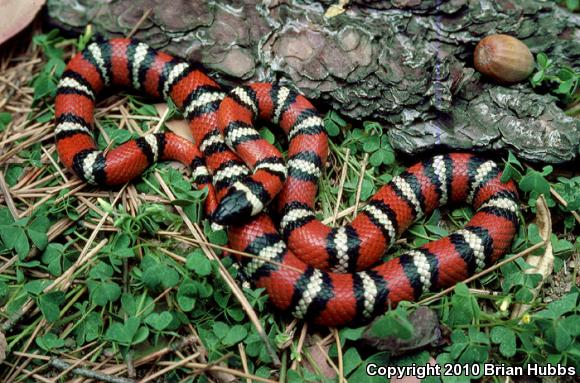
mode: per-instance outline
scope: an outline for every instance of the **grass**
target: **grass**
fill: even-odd
[[[443,333],[427,346],[414,337],[421,327],[416,303],[402,304],[368,328],[318,329],[271,311],[264,293],[236,280],[239,272],[231,258],[222,256],[228,245],[224,231],[213,232],[200,212],[204,195],[190,186],[185,168],[172,163],[156,164],[135,182],[116,189],[102,190],[83,184],[62,167],[56,155],[52,133],[53,99],[56,82],[67,58],[87,40],[65,40],[56,33],[34,35],[35,44],[6,51],[0,58],[0,327],[6,341],[0,350],[8,352],[0,370],[1,382],[83,382],[92,379],[112,382],[271,381],[369,381],[365,367],[370,363],[393,366],[424,365],[431,356],[441,363],[495,364],[556,363],[580,369],[578,281],[580,177],[563,169],[537,168],[521,162],[511,154],[503,159],[508,177],[517,181],[522,191],[523,225],[511,251],[502,262],[452,289],[423,297],[423,302],[439,319]],[[320,182],[319,213],[326,223],[339,225],[351,219],[368,198],[408,164],[397,159],[379,123],[350,124],[333,111],[324,120],[332,140],[329,166]],[[100,148],[106,148],[172,124],[165,119],[174,114],[160,112],[146,100],[129,93],[115,95],[99,103],[96,112]],[[466,223],[473,213],[469,208],[459,207],[446,211],[438,210],[416,223],[393,247],[390,256],[442,236]],[[544,260],[548,242],[555,256],[553,269],[528,274],[530,253]],[[536,201],[541,194],[550,210],[548,214]],[[466,381],[468,377],[444,376],[443,381]],[[393,337],[406,344],[406,353],[393,344]],[[546,233],[546,216],[553,224]],[[365,346],[364,340],[380,347]]]

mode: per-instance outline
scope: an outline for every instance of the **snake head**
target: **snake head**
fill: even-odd
[[[239,224],[247,220],[251,217],[263,211],[264,205],[251,189],[242,182],[237,181],[230,190],[222,199],[218,205],[212,216],[212,221],[222,225],[228,225]]]

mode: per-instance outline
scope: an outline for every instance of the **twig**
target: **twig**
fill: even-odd
[[[300,273],[303,271],[298,268],[275,261],[269,259],[265,259],[256,255],[241,251],[229,248],[224,246],[213,244],[209,242],[192,238],[186,237],[177,233],[173,232],[165,231],[158,231],[157,234],[161,235],[165,235],[184,242],[197,245],[204,245],[209,247],[227,252],[231,254],[239,255],[245,257],[259,259],[267,263],[275,265],[279,267],[283,267],[296,272]],[[164,252],[180,262],[185,263],[186,259],[165,249],[161,249],[162,252]]]
[[[224,372],[236,376],[243,378],[248,378],[255,381],[266,383],[277,383],[276,381],[254,375],[244,373],[244,372],[217,365],[213,365],[198,363],[190,362],[184,366],[194,370],[198,373],[210,371],[215,371]],[[168,362],[160,362],[160,365],[164,365]]]
[[[165,111],[160,117],[158,123],[154,126],[155,127],[146,133],[157,133],[160,129],[163,124],[166,120],[169,115],[170,110],[169,106]]]
[[[83,376],[87,378],[98,380],[109,383],[136,383],[136,380],[108,375],[103,373],[83,368],[78,367],[71,370],[72,373]],[[59,359],[55,358],[50,360],[49,364],[52,366],[61,370],[67,370],[71,368],[71,364]]]
[[[41,149],[47,157],[50,162],[58,173],[63,178],[64,182],[68,182],[69,180],[53,158],[52,157],[48,150],[43,147],[45,146],[40,146]]]
[[[567,202],[554,188],[550,186],[550,192],[558,202],[562,205],[567,208],[568,207],[568,203]],[[575,218],[578,223],[580,223],[580,215],[577,211],[573,210],[570,211]]]
[[[517,259],[534,251],[546,245],[548,241],[543,241],[532,246],[509,258],[497,263],[486,269],[464,280],[463,282],[467,283],[477,279],[497,269],[504,265],[512,262]],[[445,295],[454,290],[455,286],[452,286],[438,293],[428,297],[417,303],[421,304],[426,304],[438,299]]]
[[[301,332],[296,349],[296,353],[297,357],[293,362],[290,368],[291,370],[295,370],[299,361],[300,361],[302,350],[307,332],[308,326],[306,322],[303,325]]]
[[[338,213],[338,214],[335,219],[339,219],[347,216],[356,211],[354,206],[351,206],[347,208]],[[326,225],[331,224],[332,221],[334,217],[329,217],[322,220],[322,223]],[[366,204],[366,202],[359,203],[359,207],[364,207]]]
[[[247,358],[243,344],[244,343],[238,343],[238,348],[240,356],[240,358],[242,362],[242,367],[244,371],[244,373],[248,374],[249,372],[247,360]],[[252,383],[252,382],[250,378],[246,378],[246,383]]]
[[[24,176],[13,188],[13,192],[18,193],[31,190],[38,191],[53,190],[55,187],[41,188],[35,188],[39,185],[47,182],[58,177],[57,173],[52,173],[38,180],[30,182],[32,180],[26,180],[29,182],[23,182]]]
[[[327,362],[337,375],[338,376],[340,375],[342,378],[342,374],[339,371],[338,367],[336,365],[332,360],[328,354],[329,353],[325,350],[324,349],[320,342],[316,342],[315,345],[324,356]]]
[[[77,268],[83,265],[107,243],[107,239],[104,239],[89,251],[87,246],[71,267],[42,291],[46,293],[57,287],[59,287],[66,290],[70,284],[70,278]],[[18,311],[12,315],[2,323],[1,328],[2,332],[8,332],[31,308],[33,305],[33,301],[30,297],[22,306],[19,311]],[[64,285],[58,286],[61,282],[66,282],[62,284]]]
[[[197,336],[191,336],[181,340],[177,342],[172,343],[168,346],[162,349],[146,355],[134,361],[133,363],[136,368],[149,363],[162,357],[168,353],[176,351],[180,349],[188,346],[200,340]],[[119,374],[127,370],[127,365],[120,364],[107,368],[101,371],[109,375],[115,374]]]
[[[342,197],[344,186],[347,174],[348,167],[347,165],[350,154],[350,150],[348,147],[346,150],[344,167],[343,166],[339,183],[337,198],[335,207],[334,212],[331,219],[331,225],[334,226],[338,215],[340,204]]]
[[[288,380],[286,379],[287,371],[287,366],[288,354],[287,350],[284,350],[282,354],[281,367],[279,371],[279,378],[278,383],[284,383]]]
[[[19,370],[24,372],[27,376],[31,376],[38,381],[42,382],[43,383],[52,383],[50,380],[42,376],[25,369]],[[5,364],[9,366],[13,369],[17,367],[17,365],[6,361],[2,363]]]
[[[67,218],[63,218],[50,227],[47,233],[48,239],[50,243],[52,241],[75,223],[71,220]],[[4,273],[7,269],[17,262],[19,259],[18,255],[15,255],[3,264],[0,268],[0,274]],[[82,206],[83,207],[77,208],[77,212],[81,218],[88,210],[86,207]],[[38,250],[35,246],[29,253],[26,258],[26,259],[30,258],[34,256]]]
[[[344,367],[342,349],[339,336],[338,331],[335,327],[332,331],[333,331],[334,336],[337,348],[338,368],[339,383],[343,383],[345,382],[344,375]]]
[[[42,137],[41,139],[37,139],[36,137],[32,137],[35,139],[29,139],[19,144],[0,156],[0,163],[3,163],[6,159],[10,158],[19,152],[39,142],[49,139],[53,138],[53,134],[48,134],[52,128],[48,126],[42,130],[42,132],[38,135]]]
[[[14,373],[12,379],[4,383],[11,383],[14,379],[18,378],[20,382],[21,381],[25,381],[25,379],[31,376],[35,377],[39,372],[49,367],[49,365],[45,364],[43,364],[34,369],[29,371],[24,369],[26,365],[27,367],[28,363],[26,362],[32,361],[29,359],[19,367],[20,368],[15,371],[15,375]],[[23,372],[24,370],[24,372],[23,376],[19,374]]]
[[[555,199],[562,205],[567,208],[568,204],[566,200],[551,186],[550,187],[550,192]],[[579,224],[580,222],[580,214],[574,210],[570,211],[570,212],[574,217]],[[534,169],[533,167],[526,163],[524,163],[527,169]]]
[[[104,347],[105,343],[101,343],[101,344],[93,349],[79,360],[75,361],[75,363],[71,364],[69,368],[65,369],[58,375],[52,379],[52,382],[55,383],[67,374],[76,368],[81,364],[91,357],[91,356],[97,352],[103,347]]]
[[[148,8],[150,9],[147,9],[131,30],[126,37],[128,38],[132,38],[132,37],[136,32],[138,29],[147,18],[150,14],[152,12],[152,8]]]
[[[19,219],[20,217],[13,200],[7,185],[5,181],[4,175],[2,171],[0,171],[0,189],[5,198],[5,202],[11,214],[15,220]]]
[[[278,345],[278,349],[280,350],[284,350],[291,346],[294,339],[295,334],[297,325],[298,323],[298,319],[294,318],[286,327],[283,333],[283,337],[287,339],[286,341]]]
[[[53,204],[56,204],[67,198],[72,195],[73,195],[78,191],[86,187],[86,184],[79,180],[73,180],[68,184],[64,184],[57,188],[55,188],[54,192],[46,195],[45,197],[38,201],[32,206],[30,207],[22,213],[22,216],[26,216],[31,214],[36,208],[44,204],[51,198],[56,194],[62,190],[70,187],[75,185],[79,185],[68,192],[64,195],[54,200]]]
[[[158,377],[163,375],[168,372],[186,364],[199,356],[199,352],[197,352],[182,360],[176,363],[173,363],[169,366],[165,368],[160,370],[153,374],[141,380],[140,383],[144,383],[149,382],[157,378]]]
[[[48,286],[43,291],[45,293],[57,288],[65,291],[70,285],[72,276],[79,268],[83,266],[107,244],[108,240],[105,238],[89,250],[90,247],[96,237],[97,229],[89,238],[84,248],[82,249],[81,253],[73,265],[57,278]],[[104,215],[100,223],[104,222],[106,215]]]
[[[356,216],[361,195],[365,172],[369,156],[368,153],[365,153],[362,164],[361,163],[361,168],[359,176],[359,180],[357,185],[357,189],[356,193],[353,213],[353,217]]]
[[[6,373],[5,379],[3,383],[12,383],[23,371],[27,371],[24,373],[29,376],[34,374],[38,371],[32,371],[26,370],[26,367],[31,363],[33,359],[29,355],[28,358],[23,362],[19,363],[15,363],[15,364],[11,366],[11,370],[7,375]]]
[[[219,273],[240,303],[259,335],[261,337],[272,360],[275,365],[281,364],[277,356],[263,327],[259,320],[257,315],[240,288],[219,259],[209,246],[202,245],[200,247],[206,256],[211,260],[215,260],[218,266]],[[194,238],[201,240],[204,236],[203,232],[198,224],[193,224],[181,207],[175,206],[176,211],[180,214]],[[169,199],[173,201],[175,197],[159,173],[156,170],[155,176],[163,190]]]

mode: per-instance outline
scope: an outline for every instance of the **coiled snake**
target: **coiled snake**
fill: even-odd
[[[469,154],[457,153],[437,156],[411,166],[375,194],[350,225],[337,228],[327,227],[315,218],[314,204],[318,182],[327,159],[328,141],[321,118],[308,100],[286,87],[270,83],[259,83],[235,88],[228,94],[199,68],[133,40],[114,39],[92,44],[71,59],[59,83],[56,99],[56,145],[61,162],[86,182],[98,185],[122,184],[136,177],[157,160],[177,160],[192,167],[192,179],[200,188],[209,187],[205,208],[213,221],[228,226],[229,246],[258,256],[241,260],[246,275],[257,285],[266,289],[272,302],[282,310],[319,324],[336,326],[367,321],[401,300],[415,300],[424,292],[450,286],[485,268],[508,250],[518,227],[518,198],[514,182],[501,183],[498,164]],[[93,111],[97,94],[112,85],[130,87],[153,97],[170,98],[183,112],[194,135],[195,145],[172,133],[151,134],[122,144],[105,154],[98,150],[92,136]],[[377,264],[391,243],[417,219],[432,212],[439,205],[467,201],[477,212],[463,229],[385,262]],[[287,167],[278,150],[262,138],[251,124],[256,117],[279,125],[289,137]],[[277,226],[262,209],[271,202],[271,211],[280,218]]]

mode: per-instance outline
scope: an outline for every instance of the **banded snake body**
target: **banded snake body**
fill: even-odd
[[[413,165],[378,191],[350,224],[336,228],[326,226],[315,218],[314,204],[319,180],[327,160],[328,138],[318,113],[307,99],[287,87],[269,83],[259,83],[238,87],[227,93],[198,67],[127,38],[92,43],[71,59],[59,83],[56,98],[56,146],[62,163],[86,182],[97,185],[116,185],[125,183],[138,176],[151,164],[159,160],[176,160],[191,167],[193,182],[209,191],[205,204],[206,213],[217,223],[228,225],[229,247],[258,256],[240,259],[245,273],[257,286],[265,288],[273,305],[284,311],[319,324],[337,326],[367,321],[403,300],[415,300],[425,292],[451,286],[490,265],[509,249],[518,227],[518,197],[514,182],[501,183],[501,170],[496,163],[465,153],[439,155]],[[98,150],[92,135],[95,101],[99,93],[111,86],[128,87],[153,97],[171,99],[183,113],[191,128],[195,145],[173,133],[154,133],[126,142],[105,153]],[[476,213],[463,229],[385,262],[380,261],[388,247],[416,220],[445,203],[470,203]],[[278,150],[261,137],[252,126],[256,117],[280,125],[289,138],[287,166]],[[280,221],[278,225],[262,210],[267,204]]]

